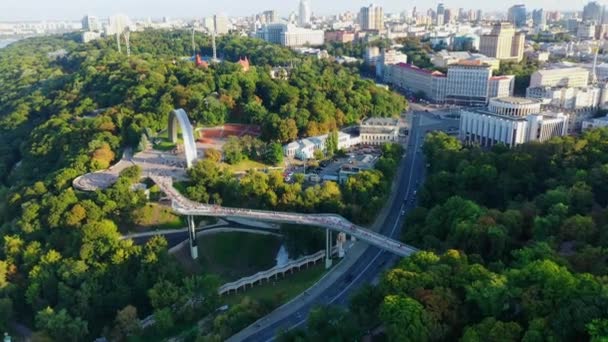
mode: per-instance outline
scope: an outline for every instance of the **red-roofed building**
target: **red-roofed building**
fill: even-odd
[[[206,68],[208,67],[208,63],[201,58],[200,55],[197,54],[195,60],[195,64],[197,67]]]
[[[240,58],[238,62],[237,62],[242,68],[244,72],[247,72],[250,68],[250,63],[247,57],[243,58],[245,59],[241,58]]]

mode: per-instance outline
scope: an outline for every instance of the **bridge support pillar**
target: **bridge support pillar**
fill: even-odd
[[[331,231],[328,229],[326,229],[326,254],[325,265],[326,269],[329,269],[332,265],[332,242]]]
[[[187,218],[189,234],[189,242],[191,258],[194,260],[198,258],[198,252],[196,236],[196,232],[194,218],[191,214]]]

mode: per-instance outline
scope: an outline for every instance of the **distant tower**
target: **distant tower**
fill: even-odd
[[[118,32],[116,32],[116,37],[117,49],[119,53],[122,53],[121,49],[120,38],[120,33]]]
[[[127,57],[129,57],[131,53],[130,46],[130,31],[128,27],[127,27],[124,32],[123,35],[125,41]]]
[[[298,24],[301,26],[306,26],[310,24],[311,18],[311,5],[309,1],[310,0],[300,0],[299,7]]]
[[[192,55],[195,56],[196,54],[196,50],[194,37],[194,33],[195,29],[193,25],[191,33],[192,53]]]
[[[217,50],[216,46],[215,31],[212,31],[212,45],[213,53],[212,62],[216,62],[218,61],[217,56]]]

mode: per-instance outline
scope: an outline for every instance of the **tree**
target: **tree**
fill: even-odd
[[[390,341],[427,341],[429,337],[429,332],[427,318],[425,311],[421,304],[412,298],[395,295],[390,295],[385,297],[380,308],[380,318],[386,327],[388,336]]]
[[[234,137],[230,137],[224,145],[223,148],[224,158],[227,163],[232,164],[236,164],[244,159],[243,149],[238,138]]]
[[[175,325],[174,320],[173,313],[170,308],[166,307],[167,308],[159,309],[154,311],[155,327],[159,332],[164,333],[170,330]]]
[[[286,120],[282,120],[278,129],[278,138],[281,143],[288,143],[297,139],[298,135],[298,130],[295,119],[288,119]]]
[[[3,332],[8,330],[10,321],[14,318],[13,301],[9,298],[0,298],[0,328]]]
[[[320,149],[316,149],[313,153],[313,156],[315,160],[322,160],[324,157],[324,153]]]
[[[221,151],[218,150],[213,148],[207,148],[205,151],[205,158],[217,163],[221,161],[222,155]]]
[[[115,322],[115,334],[119,339],[123,339],[129,336],[138,334],[141,330],[140,322],[137,314],[137,310],[133,305],[128,305],[121,310],[117,311]]]
[[[177,302],[180,297],[180,290],[178,286],[167,280],[161,280],[154,285],[148,292],[148,296],[150,297],[150,302],[153,308],[157,309],[161,309],[170,307]]]
[[[82,320],[80,317],[71,317],[64,308],[57,312],[55,312],[52,308],[48,307],[36,313],[36,328],[42,330],[55,340],[68,341],[82,341],[88,333],[87,322]]]
[[[472,327],[466,328],[462,339],[463,342],[478,342],[487,341],[491,342],[514,341],[520,341],[522,330],[521,326],[515,322],[502,322],[492,318],[486,318],[480,323]]]
[[[282,146],[278,143],[274,142],[269,144],[268,145],[265,152],[265,162],[269,164],[276,165],[280,165],[283,161],[283,150]]]
[[[339,138],[337,130],[331,131],[328,135],[326,142],[326,153],[328,157],[332,157],[338,149],[338,140]]]

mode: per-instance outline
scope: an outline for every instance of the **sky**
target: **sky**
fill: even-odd
[[[218,13],[224,13],[230,16],[238,16],[255,14],[270,9],[274,9],[282,16],[286,16],[293,11],[297,12],[298,0],[145,0],[0,0],[0,21],[37,20],[76,20],[87,14],[104,17],[117,13],[124,13],[133,18],[190,17],[203,17]],[[541,8],[548,10],[581,10],[588,0],[572,0],[566,1],[544,0],[532,0],[524,1],[508,0],[504,1],[496,0],[481,1],[477,0],[447,0],[443,3],[449,8],[481,9],[485,11],[506,11],[509,6],[518,3],[525,3],[528,9]],[[313,13],[323,15],[343,12],[349,10],[355,13],[361,7],[369,4],[369,1],[353,0],[311,0]],[[439,1],[412,0],[376,0],[375,3],[384,7],[386,13],[400,12],[416,6],[418,11],[436,7]]]

